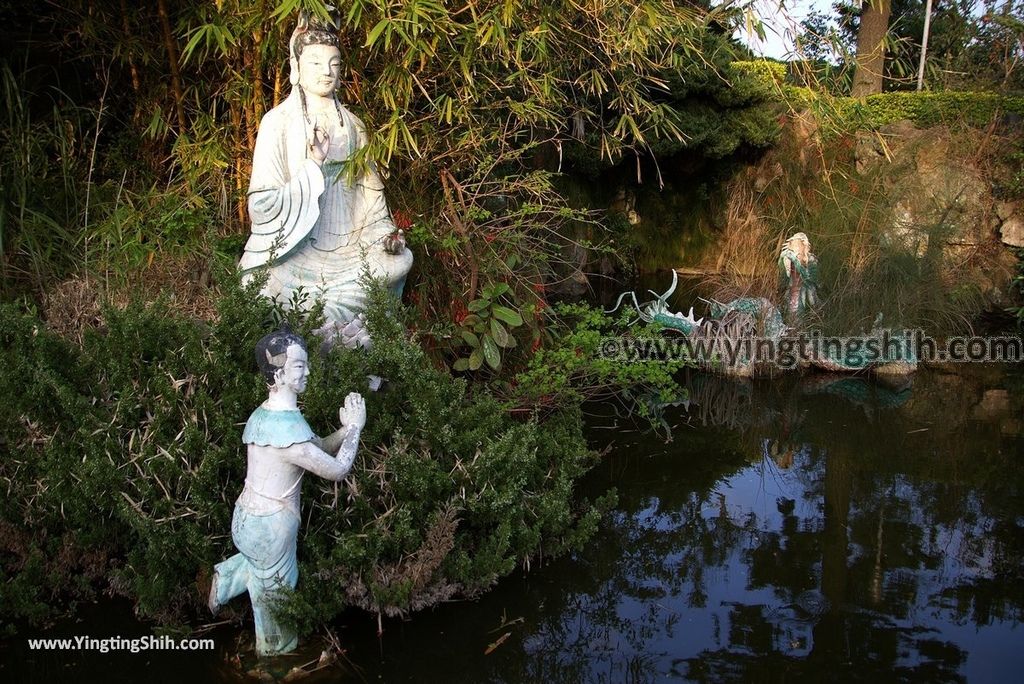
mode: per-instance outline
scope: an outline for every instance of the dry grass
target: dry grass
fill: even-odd
[[[373,593],[362,577],[357,575],[350,577],[347,583],[346,598],[353,604],[373,613],[396,617],[445,601],[463,590],[460,585],[437,579],[437,573],[442,563],[454,547],[455,535],[458,525],[458,508],[450,502],[438,511],[420,547],[413,553],[392,564],[379,565],[374,568],[371,584],[378,591],[407,590],[411,598],[407,606],[382,605],[374,599]]]
[[[103,323],[99,292],[94,279],[76,277],[60,283],[44,296],[44,316],[50,329],[59,335],[80,345],[84,331],[89,328],[101,327]]]
[[[742,296],[774,298],[777,293],[778,283],[776,259],[785,237],[784,231],[772,228],[760,211],[750,178],[752,174],[748,172],[737,177],[730,188],[724,229],[717,242],[718,249],[701,264],[702,268],[713,273],[710,277],[710,288],[716,300],[727,301]]]
[[[150,304],[163,297],[167,298],[176,311],[194,320],[213,321],[216,316],[217,289],[211,280],[207,259],[198,257],[156,260],[137,272],[128,274],[113,282],[93,276],[76,276],[58,284],[44,295],[43,312],[48,327],[59,335],[80,345],[85,329],[104,327],[103,310],[107,305],[121,310],[132,303]]]

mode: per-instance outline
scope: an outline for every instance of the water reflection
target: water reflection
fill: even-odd
[[[490,670],[495,680],[651,681],[669,676],[705,681],[891,677],[905,680],[1013,679],[1024,660],[1019,644],[1024,591],[1024,492],[1020,466],[1021,442],[1011,428],[1021,412],[1019,400],[986,417],[976,410],[988,392],[985,378],[924,374],[914,387],[880,385],[853,378],[812,377],[810,381],[760,383],[705,376],[690,378],[688,400],[666,408],[661,418],[675,439],[667,446],[637,434],[621,433],[602,479],[618,487],[621,501],[614,518],[576,563],[586,569],[562,585],[522,640],[521,671]]]

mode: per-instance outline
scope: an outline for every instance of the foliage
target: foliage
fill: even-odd
[[[764,59],[759,60],[737,61],[732,63],[729,68],[733,73],[746,75],[749,79],[744,85],[749,89],[761,90],[763,95],[770,96],[773,90],[784,80],[786,73],[786,67],[785,63]]]
[[[1020,66],[1024,53],[1024,33],[1021,19],[1024,9],[1018,0],[937,0],[933,4],[925,69],[925,86],[935,90],[980,90],[1007,93],[1019,92],[1024,82]],[[837,95],[848,94],[856,55],[856,40],[862,8],[860,4],[837,0],[829,13],[813,10],[800,23],[801,32],[797,39],[797,54],[803,61],[802,77],[822,89]],[[925,3],[921,0],[894,0],[886,40],[885,90],[913,90],[916,86],[924,24]]]
[[[767,60],[742,60],[723,38],[713,35],[703,37],[702,52],[710,56],[710,62],[704,69],[674,75],[670,82],[673,105],[680,113],[686,135],[684,140],[661,139],[651,148],[659,159],[682,151],[696,152],[710,159],[721,159],[742,150],[766,149],[777,141],[779,132],[777,117],[785,108],[785,90],[782,86],[779,71],[781,64]]]
[[[741,61],[733,62],[729,67],[730,71],[743,74],[752,82],[751,86],[761,92],[764,99],[780,101],[785,104],[791,109],[800,109],[810,105],[818,98],[819,94],[810,88],[792,85],[789,71],[792,67],[792,63],[788,64],[765,59],[761,60]]]
[[[515,0],[481,0],[459,7],[429,0],[356,0],[343,7],[337,21],[344,64],[339,98],[365,121],[370,140],[347,170],[376,162],[384,177],[391,208],[409,219],[409,242],[418,255],[409,290],[430,352],[449,363],[466,356],[458,316],[488,288],[508,286],[504,300],[524,318],[524,325],[510,331],[509,342],[535,340],[543,318],[545,287],[582,274],[588,254],[615,256],[604,225],[585,207],[572,207],[558,188],[557,176],[567,171],[582,174],[686,150],[716,158],[771,144],[777,133],[777,98],[731,62],[745,54],[731,38],[729,12],[667,0],[603,0],[585,5]],[[5,231],[2,249],[6,259],[14,249],[39,266],[31,276],[9,268],[3,281],[7,296],[29,288],[41,302],[54,282],[72,276],[94,277],[115,301],[142,285],[179,287],[185,278],[207,282],[214,249],[233,257],[248,227],[245,205],[251,151],[261,116],[289,93],[287,41],[299,8],[327,16],[322,0],[199,3],[157,0],[168,23],[148,21],[148,9],[114,0],[74,0],[59,10],[46,6],[31,15],[0,9],[39,28],[32,36],[64,36],[59,48],[42,38],[4,48],[13,61],[55,53],[53,73],[40,76],[45,81],[71,80],[77,84],[61,101],[82,103],[83,122],[71,137],[87,141],[88,156],[51,152],[30,155],[38,167],[17,171],[21,179],[53,177],[54,159],[77,161],[61,179],[74,204],[44,227],[22,222]],[[9,204],[13,213],[60,206],[26,180],[27,195]],[[518,367],[530,353],[531,344],[521,344],[499,364]],[[30,157],[24,135],[11,152]],[[23,101],[38,103],[42,98],[20,89]]]
[[[625,390],[640,388],[649,393],[671,395],[678,394],[679,389],[672,377],[689,362],[682,359],[669,359],[662,362],[627,362],[607,352],[619,349],[615,341],[637,337],[656,337],[661,326],[640,324],[635,318],[635,312],[625,311],[617,319],[583,304],[560,304],[555,307],[556,316],[548,333],[550,344],[539,348],[526,367],[514,378],[516,388],[530,400],[552,408],[603,395],[619,395]]]
[[[841,125],[848,130],[865,129],[872,130],[897,121],[909,120],[921,128],[939,125],[971,126],[978,127],[987,125],[999,115],[1011,114],[1021,116],[1024,112],[1024,97],[1008,97],[992,93],[976,92],[904,92],[884,93],[867,97],[860,101],[853,99],[842,99],[837,101]]]
[[[88,163],[87,150],[75,142],[84,138],[83,123],[78,112],[61,108],[51,100],[47,111],[32,106],[33,97],[27,92],[29,74],[15,74],[8,63],[0,60],[0,108],[3,124],[0,128],[0,289],[6,290],[9,282],[19,277],[39,282],[64,275],[73,267],[75,249],[78,239],[73,228],[81,218],[85,202],[76,181],[84,175]]]
[[[366,120],[371,142],[354,164],[378,163],[418,259],[409,298],[415,313],[370,309],[370,327],[378,342],[368,355],[339,353],[313,362],[322,379],[306,396],[305,413],[319,430],[330,429],[341,397],[372,373],[388,378],[388,390],[370,396],[371,423],[346,498],[329,486],[308,497],[302,588],[285,608],[304,624],[329,618],[348,603],[389,614],[423,607],[453,595],[473,595],[530,558],[571,549],[589,535],[604,504],[573,500],[573,483],[595,460],[580,436],[579,383],[594,382],[602,389],[666,375],[580,356],[578,333],[549,317],[545,288],[566,276],[565,252],[578,249],[609,253],[593,213],[570,207],[557,188],[555,154],[572,145],[608,165],[694,136],[715,111],[684,121],[669,92],[695,72],[727,102],[730,88],[714,81],[736,52],[720,26],[712,39],[701,7],[656,0],[560,5],[521,0],[454,7],[427,0],[358,0],[345,6],[340,32],[345,65],[340,98]],[[225,532],[243,468],[238,422],[261,400],[262,384],[251,368],[251,346],[270,323],[284,317],[308,332],[315,323],[271,308],[223,274],[206,296],[222,299],[205,326],[181,316],[181,281],[208,282],[217,257],[229,262],[247,229],[244,204],[250,152],[261,115],[287,93],[286,42],[299,7],[323,14],[323,2],[156,2],[162,22],[148,20],[150,8],[106,0],[74,1],[32,13],[33,36],[59,36],[62,42],[5,43],[3,56],[30,62],[52,51],[52,73],[8,74],[4,105],[11,125],[0,134],[2,148],[4,297],[29,290],[53,310],[55,283],[73,275],[96,300],[119,301],[163,287],[176,291],[154,304],[132,303],[95,314],[102,327],[78,329],[80,348],[58,339],[31,313],[5,305],[0,335],[11,363],[0,372],[5,384],[29,385],[2,413],[0,475],[9,492],[0,509],[0,561],[9,580],[0,590],[3,619],[46,619],[56,597],[110,589],[135,599],[142,614],[175,621],[203,601],[194,584],[231,549]],[[506,374],[489,389],[454,378],[438,363],[462,357],[465,332],[481,342],[468,356]],[[553,401],[510,379],[525,369],[537,373],[573,345]],[[722,148],[768,137],[759,119]],[[717,45],[713,63],[700,52],[704,39]],[[31,79],[72,87],[30,90]],[[729,105],[738,113],[757,99],[752,94]],[[531,366],[530,356],[546,344],[549,354]],[[407,339],[399,319],[416,331],[417,344]]]
[[[799,87],[785,87],[787,100],[794,109],[809,109],[824,138],[830,145],[836,142],[835,138],[861,131],[876,131],[887,125],[907,120],[920,130],[936,126],[947,126],[954,129],[983,128],[1002,121],[1012,126],[1016,118],[1024,114],[1024,97],[1002,95],[989,92],[961,92],[953,91],[931,92],[892,92],[873,95],[862,98],[834,97]]]
[[[827,334],[852,335],[870,331],[879,312],[886,327],[920,328],[935,336],[967,333],[971,320],[988,306],[984,293],[1000,280],[1002,247],[985,235],[982,221],[993,198],[979,192],[966,201],[964,188],[986,187],[979,166],[993,157],[991,131],[930,129],[913,136],[847,132],[819,147],[794,125],[795,134],[784,136],[785,142],[732,184],[725,231],[705,267],[721,272],[713,281],[713,297],[723,302],[741,294],[781,301],[776,261],[782,241],[799,231],[807,234],[818,262],[820,306],[802,322]],[[948,155],[961,161],[963,168],[941,162]],[[930,173],[920,171],[927,163]]]
[[[202,584],[213,564],[233,552],[228,535],[232,500],[239,492],[245,469],[240,422],[264,398],[265,386],[252,365],[253,344],[282,313],[254,295],[258,282],[244,288],[228,285],[215,322],[204,327],[175,314],[165,303],[104,311],[105,329],[87,331],[80,350],[54,335],[31,313],[6,304],[0,310],[0,346],[7,361],[0,370],[3,386],[19,388],[0,409],[0,482],[8,492],[0,506],[0,563],[7,581],[0,586],[0,613],[5,621],[51,617],[59,597],[87,598],[97,590],[110,589],[134,599],[141,614],[165,621],[179,620],[204,603]],[[347,486],[310,480],[305,490],[300,589],[282,609],[309,628],[352,604],[391,615],[421,608],[454,596],[472,596],[536,556],[551,557],[577,546],[590,535],[612,496],[591,503],[574,497],[574,482],[596,462],[582,437],[578,398],[581,385],[670,381],[666,369],[615,364],[564,350],[577,343],[591,353],[600,316],[578,305],[570,312],[588,321],[532,367],[534,375],[551,363],[563,368],[558,402],[539,401],[533,381],[494,394],[434,366],[403,328],[405,315],[381,287],[372,289],[367,322],[376,343],[368,354],[339,350],[312,358],[313,381],[303,399],[305,417],[321,435],[331,431],[346,393],[364,387],[368,373],[386,377],[384,390],[366,394],[369,418],[357,460]],[[285,312],[294,327],[306,335],[319,321]]]
[[[501,364],[501,350],[516,346],[515,338],[508,331],[523,325],[522,316],[516,311],[498,303],[500,297],[511,290],[506,283],[499,283],[484,288],[479,298],[468,303],[468,312],[460,323],[461,327],[460,334],[466,344],[471,350],[468,357],[459,359],[452,365],[455,371],[478,370],[485,361],[494,370],[498,370]]]

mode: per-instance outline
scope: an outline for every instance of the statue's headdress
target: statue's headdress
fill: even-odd
[[[799,260],[802,265],[806,265],[809,259],[812,258],[811,246],[808,238],[806,234],[802,232],[797,232],[786,240],[783,244],[780,256],[781,260],[788,252],[792,254]]]
[[[262,375],[269,384],[274,384],[274,376],[277,370],[284,368],[287,358],[287,348],[294,344],[305,350],[306,346],[304,339],[291,331],[286,324],[282,329],[271,333],[260,339],[256,345],[255,352],[256,361]]]
[[[339,47],[337,32],[340,27],[340,17],[333,7],[328,6],[329,18],[326,22],[304,10],[300,12],[297,24],[289,42],[290,83],[294,86],[299,82],[299,73],[298,60],[303,48],[308,45],[317,44]]]

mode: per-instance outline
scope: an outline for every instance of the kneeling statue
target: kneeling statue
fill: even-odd
[[[290,652],[297,646],[297,635],[276,619],[272,611],[274,602],[285,588],[294,589],[298,578],[296,544],[300,521],[300,492],[303,475],[307,470],[332,481],[340,481],[347,475],[354,461],[366,415],[363,398],[357,393],[349,394],[339,412],[342,428],[322,440],[315,435],[298,409],[297,396],[305,390],[309,372],[307,350],[303,339],[287,330],[266,335],[256,346],[257,363],[269,386],[269,398],[250,415],[243,433],[243,442],[247,445],[248,463],[244,488],[235,505],[232,522],[232,539],[239,553],[215,566],[209,601],[211,611],[216,613],[223,604],[248,590],[254,613],[257,652],[261,655],[273,655]]]

